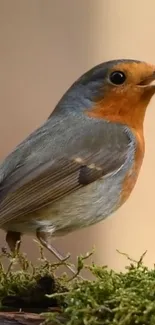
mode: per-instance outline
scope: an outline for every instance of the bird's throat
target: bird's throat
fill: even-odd
[[[128,97],[124,96],[110,96],[106,97],[99,101],[95,103],[93,109],[92,107],[91,111],[86,111],[86,113],[89,117],[98,118],[106,120],[110,122],[120,123],[126,125],[131,128],[136,130],[137,131],[141,132],[143,131],[143,127],[146,110],[151,98],[150,94],[144,94],[142,98],[141,97],[136,99],[135,97],[130,97],[130,100]]]

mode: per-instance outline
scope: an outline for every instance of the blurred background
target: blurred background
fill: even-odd
[[[155,0],[132,0],[128,1],[120,0],[77,0],[13,0],[0,0],[0,132],[0,156],[1,160],[22,140],[45,120],[54,108],[57,102],[66,90],[80,75],[93,66],[107,60],[121,58],[132,58],[146,61],[155,64]],[[115,214],[99,224],[54,241],[54,245],[64,254],[71,252],[71,259],[74,263],[77,255],[91,250],[95,244],[96,251],[93,259],[100,264],[105,264],[117,270],[123,269],[127,261],[117,253],[116,249],[127,253],[132,257],[138,260],[143,251],[148,250],[145,260],[148,266],[153,266],[155,259],[155,193],[154,189],[155,179],[155,99],[150,103],[145,122],[146,154],[138,182],[128,202]],[[32,261],[36,261],[38,257],[38,249],[32,237],[23,236],[22,249]],[[4,245],[4,233],[0,231],[0,247]],[[46,251],[46,256],[51,257]]]

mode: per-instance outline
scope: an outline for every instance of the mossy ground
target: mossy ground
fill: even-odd
[[[35,266],[31,264],[24,255],[20,254],[13,256],[5,252],[1,254],[0,263],[0,302],[1,310],[6,310],[10,308],[13,310],[35,310],[39,313],[43,313],[45,319],[45,323],[56,324],[79,325],[96,325],[100,324],[123,325],[137,324],[146,325],[155,325],[155,269],[149,270],[143,263],[143,256],[137,262],[130,259],[130,263],[125,272],[116,272],[105,267],[98,266],[92,263],[88,266],[84,265],[89,254],[83,257],[78,258],[77,274],[85,266],[94,276],[94,281],[82,280],[77,277],[70,279],[66,276],[56,278],[55,272],[59,264],[51,264],[43,255],[42,249],[40,247],[40,266]],[[9,259],[9,265],[8,270],[4,270],[3,265],[3,258]],[[14,263],[20,262],[20,270],[14,272]]]

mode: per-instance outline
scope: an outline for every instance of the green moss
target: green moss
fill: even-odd
[[[43,313],[45,319],[45,323],[56,324],[79,325],[96,325],[100,324],[121,325],[139,324],[148,325],[155,325],[155,269],[149,270],[143,263],[143,255],[138,262],[131,260],[126,254],[126,258],[130,259],[130,263],[125,272],[116,272],[105,267],[101,267],[94,264],[88,266],[84,265],[86,259],[90,254],[78,258],[77,274],[84,267],[85,267],[94,275],[94,280],[90,281],[77,278],[69,279],[66,275],[59,278],[55,277],[55,272],[59,264],[52,264],[45,259],[40,248],[40,266],[34,266],[27,260],[25,256],[17,254],[14,258],[10,254],[3,253],[0,259],[8,258],[10,262],[8,270],[4,271],[3,265],[1,260],[0,266],[0,295],[1,309],[10,307],[25,310],[25,308],[37,308],[37,312]],[[21,267],[19,271],[14,271],[14,263],[20,262]],[[49,307],[54,309],[49,312]]]
[[[40,252],[40,256],[38,260],[38,264],[34,265],[25,257],[27,256],[17,252],[13,255],[4,251],[0,256],[0,307],[1,311],[7,309],[16,310],[14,309],[31,310],[35,310],[39,312],[46,310],[49,306],[58,307],[57,298],[49,298],[45,295],[57,292],[58,293],[68,290],[66,285],[65,285],[67,277],[63,276],[57,279],[55,272],[61,264],[66,264],[66,262],[60,263],[52,263],[44,257],[42,248],[39,245]],[[7,260],[8,266],[7,271],[3,265]]]

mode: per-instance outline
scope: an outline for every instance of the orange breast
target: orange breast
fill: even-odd
[[[130,170],[129,171],[126,176],[123,183],[121,197],[120,201],[120,205],[121,205],[127,200],[133,189],[135,185],[142,165],[144,154],[145,149],[145,145],[144,141],[143,132],[132,130],[136,137],[137,141],[137,145],[135,155],[135,160],[132,169]]]

